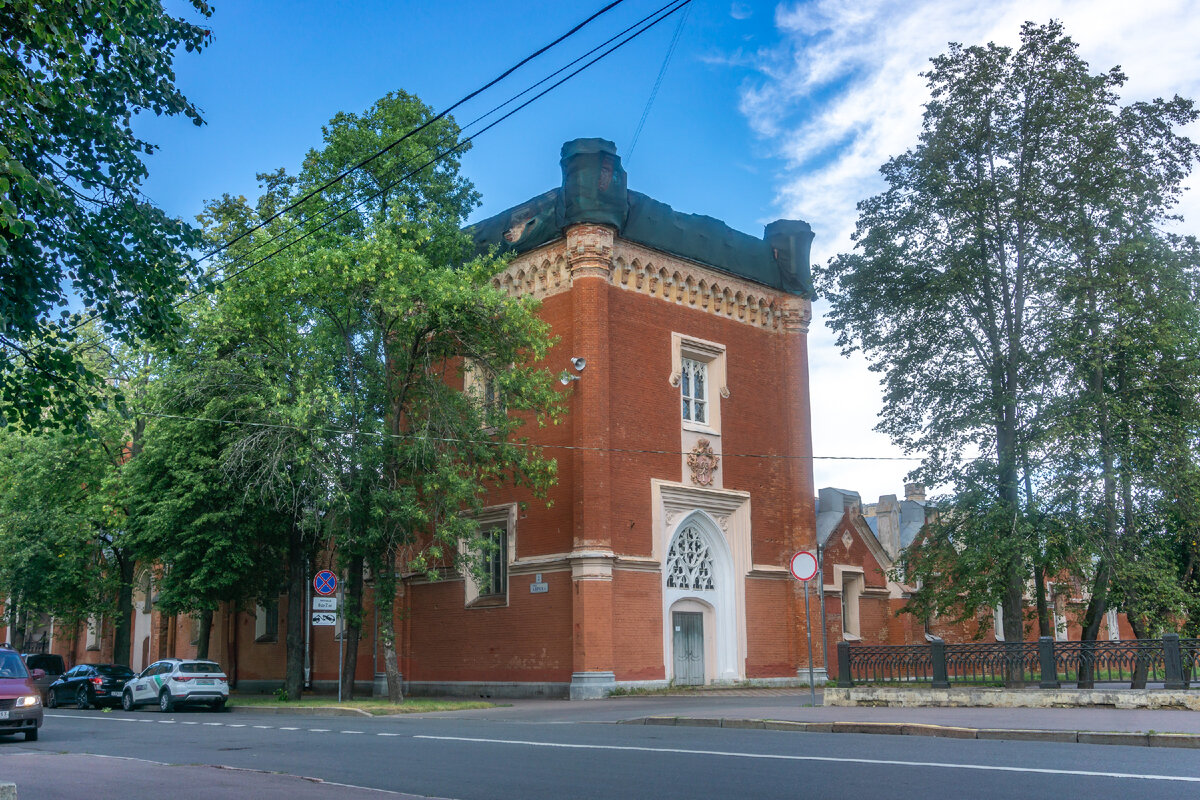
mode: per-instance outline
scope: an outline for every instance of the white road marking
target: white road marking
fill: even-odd
[[[330,729],[308,729],[309,732],[330,732]]]
[[[194,721],[182,721],[181,725],[182,724],[189,725],[195,725],[200,724]]]
[[[360,734],[364,733],[362,731],[348,730],[341,730],[343,731],[339,731],[343,734]]]
[[[291,731],[296,731],[300,729],[297,727],[281,727],[278,729],[282,730]]]
[[[203,725],[208,726],[223,726],[224,724],[225,723],[215,722],[205,722],[207,723],[203,723]]]
[[[270,729],[274,726],[262,725],[254,725],[253,727],[257,729]]]
[[[900,766],[1055,775],[1200,783],[1200,777],[1097,771],[938,762],[908,761],[881,759],[788,755],[671,748],[555,743],[531,741],[424,735],[414,735],[415,739],[437,740],[569,749],[622,751],[732,757],[737,758],[892,766]]]
[[[161,724],[176,724],[176,720],[159,720],[158,722]]]
[[[236,728],[246,727],[246,724],[235,724],[229,723],[231,724],[225,724],[227,727]],[[222,724],[220,723],[215,723],[218,724]]]
[[[404,735],[405,734],[393,733],[379,733],[375,735],[389,737],[395,737]]]

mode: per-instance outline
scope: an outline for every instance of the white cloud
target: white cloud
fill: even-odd
[[[1200,100],[1200,17],[1190,0],[1143,0],[1135,5],[1119,0],[997,0],[986,4],[971,0],[815,0],[778,7],[774,21],[782,39],[779,47],[753,56],[762,78],[742,91],[741,110],[754,130],[772,143],[787,162],[788,173],[780,177],[778,204],[784,216],[808,219],[818,233],[812,257],[819,262],[850,248],[857,201],[881,190],[878,167],[916,142],[927,92],[921,74],[931,57],[945,51],[948,42],[1018,44],[1020,24],[1060,19],[1095,72],[1120,64],[1129,78],[1122,97],[1128,101],[1178,94]],[[862,358],[844,359],[837,353],[832,333],[823,325],[818,302],[810,339],[814,448],[816,455],[902,455],[873,430],[882,403],[877,374],[869,373]],[[818,461],[815,466],[817,487],[829,485],[860,491],[866,499],[899,491],[911,462]],[[1200,180],[1193,178],[1181,209],[1193,232],[1200,221]],[[1190,135],[1200,139],[1200,125]]]
[[[729,13],[732,18],[739,21],[749,19],[753,14],[753,8],[749,5],[745,3],[733,2]]]

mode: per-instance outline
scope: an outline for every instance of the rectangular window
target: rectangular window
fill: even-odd
[[[100,650],[100,639],[102,628],[102,615],[92,615],[88,617],[86,625],[86,649],[90,651]]]
[[[483,574],[479,592],[479,597],[500,597],[505,595],[507,590],[508,537],[506,527],[498,526],[484,532],[484,540],[486,549],[484,553]]]
[[[843,636],[857,638],[861,636],[859,605],[863,587],[863,577],[859,575],[843,574],[841,599]]]
[[[278,621],[279,617],[277,600],[272,599],[263,604],[256,605],[255,614],[255,642],[276,642],[278,637]]]
[[[695,422],[703,424],[707,423],[707,403],[708,363],[688,358],[682,358],[681,363],[681,376],[680,380],[682,403],[682,420]]]
[[[1109,609],[1106,613],[1106,619],[1108,631],[1108,636],[1109,640],[1120,640],[1120,634],[1118,613],[1116,609]]]
[[[499,417],[506,415],[506,406],[500,376],[480,364],[468,359],[464,372],[464,390],[478,405],[483,427],[487,429],[493,428]]]
[[[1066,613],[1066,596],[1059,594],[1054,597],[1053,615],[1053,619],[1055,631],[1055,639],[1059,641],[1067,641],[1069,634],[1068,623]]]

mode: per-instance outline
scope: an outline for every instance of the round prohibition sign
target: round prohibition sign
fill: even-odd
[[[818,562],[816,556],[812,553],[808,551],[798,551],[792,557],[790,563],[790,571],[795,578],[803,582],[807,582],[816,576],[818,569]]]
[[[337,589],[337,578],[335,574],[328,570],[322,570],[315,575],[313,582],[314,589],[318,595],[325,596],[331,595],[335,593]]]

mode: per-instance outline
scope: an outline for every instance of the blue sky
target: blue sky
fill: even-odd
[[[678,14],[483,136],[462,163],[484,198],[473,219],[488,216],[559,184],[559,147],[567,139],[594,135],[614,140],[627,163],[630,186],[686,212],[708,214],[757,236],[765,223],[780,217],[805,218],[815,227],[814,261],[849,249],[857,201],[881,190],[877,167],[915,142],[926,95],[919,71],[950,42],[1015,44],[1022,21],[1060,18],[1095,71],[1121,64],[1129,76],[1126,101],[1175,94],[1200,98],[1200,17],[1196,0],[829,0],[780,3],[720,0],[693,0],[672,60],[631,159],[629,145],[679,20]],[[603,6],[604,0],[497,2],[317,2],[310,0],[214,0],[213,44],[201,54],[179,54],[176,82],[201,109],[208,124],[198,129],[180,119],[141,118],[137,131],[162,147],[150,160],[146,194],[171,213],[192,219],[206,200],[228,193],[257,196],[254,174],[283,166],[294,172],[308,149],[320,145],[321,126],[337,111],[361,111],[389,90],[405,89],[440,110]],[[881,404],[877,380],[861,359],[841,357],[822,321],[819,301],[810,340],[814,449],[817,456],[901,456],[885,437],[873,432]],[[462,124],[657,8],[667,0],[628,0],[581,33],[457,113]],[[814,464],[817,484],[859,491],[867,501],[901,490],[908,462],[818,461]],[[1180,208],[1190,220],[1200,219],[1194,188]],[[183,3],[167,0],[172,12],[187,13]]]
[[[198,129],[179,119],[145,119],[138,130],[163,148],[153,159],[146,193],[171,212],[193,217],[203,200],[228,192],[254,196],[254,173],[285,165],[293,172],[307,149],[319,145],[321,125],[338,111],[361,111],[388,91],[403,87],[440,111],[604,5],[601,0],[571,3],[529,0],[518,7],[492,2],[395,3],[381,2],[216,2],[212,46],[199,55],[181,54],[176,61],[178,84],[203,111],[207,124]],[[754,74],[754,68],[725,63],[729,53],[770,46],[778,39],[770,10],[737,20],[726,3],[693,2],[674,55],[629,165],[631,187],[685,209],[719,216],[738,228],[759,233],[775,207],[771,175],[782,165],[737,111],[742,84]],[[464,170],[484,196],[477,218],[496,212],[559,184],[558,150],[563,141],[585,135],[611,138],[626,155],[681,12],[481,137],[464,160]],[[455,114],[462,124],[664,4],[666,0],[628,0],[586,29]]]

